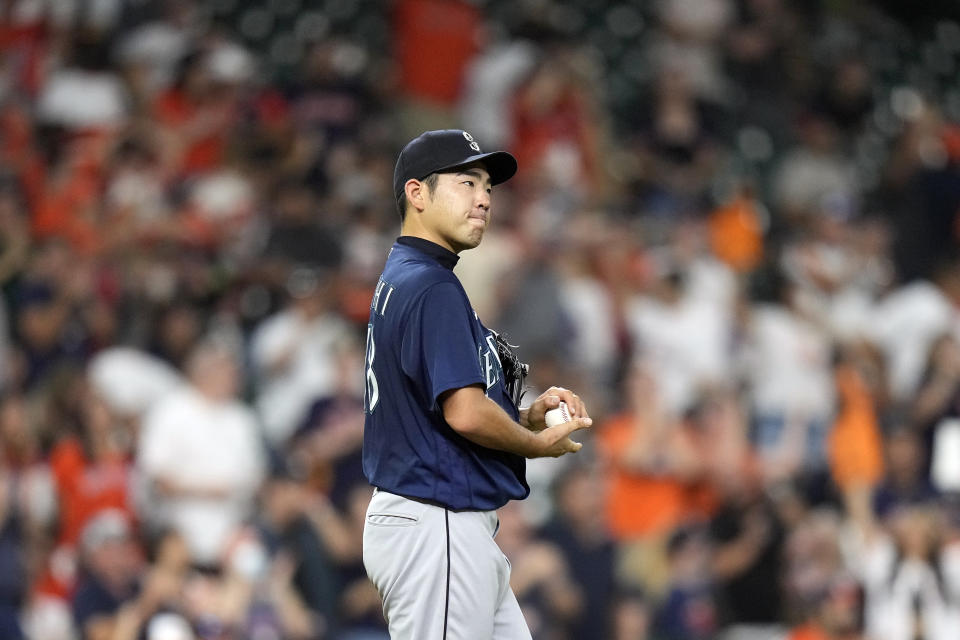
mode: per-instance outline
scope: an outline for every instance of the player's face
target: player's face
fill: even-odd
[[[423,221],[438,243],[457,253],[478,246],[490,221],[491,195],[490,177],[486,169],[479,166],[469,166],[455,172],[439,174],[436,187],[430,195],[428,207],[424,210]]]

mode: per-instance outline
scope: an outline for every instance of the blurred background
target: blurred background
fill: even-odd
[[[390,187],[395,156],[406,141],[428,128],[463,127],[487,149],[506,148],[519,158],[519,175],[495,191],[493,221],[480,248],[464,254],[457,269],[484,324],[503,332],[532,368],[528,401],[553,383],[579,391],[595,419],[580,454],[528,464],[532,497],[502,509],[498,541],[513,564],[512,582],[536,640],[957,640],[960,632],[960,14],[957,3],[841,0],[0,0],[0,638],[42,640],[387,639],[378,597],[362,570],[360,540],[369,488],[360,471],[363,341],[372,289],[400,225]]]

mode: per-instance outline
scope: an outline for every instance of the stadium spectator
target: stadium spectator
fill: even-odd
[[[340,616],[340,637],[344,640],[385,640],[389,638],[378,592],[367,576],[362,561],[362,548],[358,543],[362,538],[362,531],[371,494],[370,488],[365,480],[352,485],[347,491],[342,511],[312,510],[313,517],[322,517],[317,522],[318,530],[324,532],[327,542],[332,545],[339,521],[331,516],[341,515],[347,544],[340,545],[339,562],[339,576],[343,588],[337,603]]]
[[[236,356],[228,345],[209,339],[197,345],[187,362],[186,371],[190,384],[164,397],[144,417],[136,458],[137,468],[149,486],[146,505],[152,526],[172,527],[184,536],[194,562],[199,566],[216,567],[222,563],[229,542],[240,526],[250,515],[253,499],[264,473],[263,455],[255,414],[235,398],[239,382]]]
[[[713,556],[711,573],[716,581],[718,600],[718,624],[734,637],[776,632],[785,615],[781,587],[782,562],[784,542],[784,524],[781,520],[776,506],[763,491],[758,477],[747,468],[725,475],[726,482],[719,487],[718,505],[710,524]]]
[[[688,70],[677,62],[659,68],[659,73],[653,84],[652,95],[635,110],[631,124],[637,138],[636,147],[637,158],[643,168],[642,181],[638,186],[644,212],[665,216],[686,215],[699,211],[704,205],[704,198],[720,159],[715,137],[721,125],[722,114],[715,105],[697,96]]]
[[[841,132],[848,135],[856,134],[862,125],[864,119],[873,107],[873,96],[871,92],[872,81],[870,69],[861,57],[854,55],[848,55],[835,62],[823,80],[814,99],[814,110],[828,117]]]
[[[611,629],[610,640],[647,640],[650,636],[652,623],[651,606],[643,593],[637,590],[622,590],[616,594],[609,606],[611,621],[610,625]]]
[[[546,52],[541,63],[531,69],[530,74],[519,86],[512,103],[512,132],[510,146],[519,163],[518,176],[523,184],[529,184],[534,194],[554,190],[553,199],[565,198],[569,203],[587,202],[589,197],[603,194],[607,188],[607,172],[601,160],[607,134],[595,102],[596,92],[590,84],[596,76],[588,58],[573,48],[559,48]]]
[[[152,106],[153,116],[160,127],[164,165],[172,174],[187,176],[216,169],[225,159],[226,144],[231,128],[236,122],[238,105],[229,88],[218,81],[215,73],[213,52],[195,51],[182,58],[173,85],[157,96]]]
[[[666,549],[670,569],[669,580],[664,597],[657,608],[654,626],[655,634],[668,640],[698,640],[716,637],[720,629],[721,621],[714,589],[713,575],[710,569],[711,547],[707,532],[699,525],[687,525],[679,528],[670,535]]]
[[[775,201],[783,220],[788,224],[804,223],[811,216],[845,214],[856,210],[861,196],[861,189],[853,163],[841,152],[836,127],[820,115],[811,113],[804,116],[798,124],[800,144],[786,154],[773,180]]]
[[[865,625],[867,637],[885,640],[905,640],[914,637],[921,628],[924,636],[936,640],[950,638],[960,623],[960,608],[954,596],[960,571],[960,551],[955,540],[949,537],[942,513],[930,505],[913,505],[904,507],[891,517],[889,528],[879,523],[874,517],[869,501],[869,491],[849,491],[846,500],[852,526],[849,543],[849,562],[854,573],[863,585],[865,593]]]
[[[317,136],[320,148],[355,139],[365,119],[369,117],[374,98],[364,85],[357,63],[363,61],[363,52],[355,48],[354,44],[344,40],[330,39],[312,44],[305,53],[300,70],[292,84],[285,89],[285,97],[288,102],[297,136]]]
[[[908,402],[916,392],[930,360],[931,348],[939,336],[956,332],[957,318],[954,308],[955,300],[960,300],[960,262],[947,258],[938,262],[932,280],[916,280],[894,289],[881,299],[874,314],[871,338],[883,352],[889,373],[891,397],[898,402]]]
[[[22,193],[14,181],[8,180],[0,184],[0,286],[8,287],[13,279],[18,277],[28,259],[32,243],[32,239],[29,229],[28,211]],[[17,382],[15,373],[11,370],[16,362],[13,349],[10,343],[11,327],[10,305],[5,298],[0,298],[0,357],[6,366],[0,367],[0,385],[9,384],[16,386]]]
[[[257,405],[268,442],[280,449],[307,418],[310,407],[317,400],[333,394],[339,378],[336,356],[337,352],[349,337],[347,326],[338,312],[332,308],[334,284],[329,275],[302,267],[290,271],[287,285],[290,301],[286,308],[266,319],[256,329],[251,340],[252,358],[258,377],[259,395]]]
[[[773,478],[787,478],[797,475],[817,475],[826,472],[826,437],[834,400],[834,393],[830,369],[831,339],[801,307],[796,286],[776,270],[771,270],[762,281],[758,278],[757,293],[758,299],[749,312],[746,346],[746,373],[755,424],[752,437],[766,473]]]
[[[358,408],[362,407],[362,390],[355,384],[362,378],[349,376],[350,372],[358,373],[363,365],[357,344],[339,344],[332,356],[336,369],[341,373],[331,391],[312,403],[294,435],[286,443],[286,449],[295,463],[304,469],[307,483],[312,490],[326,495],[342,508],[347,507],[349,495],[355,484],[363,480],[360,464],[363,427]]]
[[[615,383],[615,372],[619,362],[617,343],[617,316],[613,296],[600,278],[594,265],[594,257],[601,249],[604,233],[590,214],[583,214],[570,219],[564,238],[560,244],[564,249],[564,259],[554,261],[553,268],[560,278],[559,289],[562,313],[570,325],[570,331],[567,367],[573,370],[578,389],[588,390],[597,386],[597,391],[587,391],[593,395]]]
[[[48,76],[38,97],[37,107],[39,120],[49,125],[58,126],[81,133],[107,132],[121,128],[127,117],[127,89],[111,65],[109,39],[93,32],[80,32],[72,39],[72,52],[67,56],[68,63]]]
[[[904,114],[903,126],[883,168],[884,178],[879,189],[898,239],[891,251],[904,284],[916,279],[937,279],[940,264],[950,259],[957,249],[956,226],[956,212],[960,202],[960,175],[956,142],[956,116],[947,118],[938,104],[932,102],[909,85],[902,88],[897,106]]]
[[[729,201],[712,211],[709,218],[709,232],[710,248],[713,254],[737,273],[749,273],[759,266],[763,256],[763,231],[765,226],[769,224],[769,214],[758,200],[754,186],[744,183]]]
[[[152,318],[153,322],[148,340],[148,348],[150,355],[179,370],[183,370],[191,352],[201,338],[204,327],[203,312],[198,306],[182,301],[175,300],[157,309]]]
[[[410,138],[426,130],[454,127],[455,108],[467,65],[479,49],[483,36],[481,14],[477,7],[461,0],[450,2],[438,0],[401,0],[393,11],[394,47],[400,84],[398,97],[404,110],[400,123],[402,127],[400,137]],[[424,65],[430,65],[434,72],[427,74],[422,72]]]
[[[501,333],[513,344],[517,344],[523,357],[533,363],[543,360],[555,363],[563,361],[556,352],[556,345],[567,342],[570,337],[570,327],[563,310],[559,276],[552,267],[546,246],[525,255],[516,263],[511,281],[502,283],[500,313],[496,321]]]
[[[83,529],[80,541],[80,562],[82,569],[72,601],[74,619],[83,637],[91,640],[112,637],[115,631],[119,611],[123,605],[137,597],[138,586],[142,568],[141,559],[132,530],[125,514],[111,509],[106,509],[93,516]]]
[[[814,613],[810,622],[795,628],[786,636],[787,640],[864,640],[861,610],[863,605],[863,593],[858,583],[851,576],[839,575],[816,597],[812,606]]]
[[[640,361],[632,366],[624,385],[625,410],[598,427],[599,458],[608,472],[608,490],[605,508],[607,523],[624,556],[619,569],[627,581],[641,584],[653,594],[659,595],[669,577],[665,563],[665,545],[673,530],[697,514],[696,486],[701,470],[701,461],[691,434],[665,406],[655,375],[656,369],[648,363]]]
[[[4,464],[0,464],[0,577],[0,633],[12,640],[19,640],[24,637],[20,621],[20,612],[27,596],[27,566],[26,547],[24,537],[26,533],[22,519],[11,475]]]
[[[61,242],[52,239],[37,250],[16,286],[13,334],[16,338],[16,346],[24,366],[22,386],[28,389],[34,388],[62,367],[79,364],[84,357],[86,336],[80,313],[81,305],[93,295],[93,266],[88,262],[78,261],[76,254]]]
[[[776,135],[788,128],[791,112],[795,107],[798,91],[806,77],[811,62],[804,57],[793,55],[805,47],[804,39],[808,23],[804,21],[805,7],[783,0],[741,0],[735,3],[730,28],[724,36],[725,71],[740,91],[744,92],[743,108],[745,112],[744,120]]]
[[[598,640],[611,638],[610,618],[607,608],[614,596],[617,584],[616,575],[616,548],[605,521],[596,516],[603,508],[604,495],[596,490],[602,481],[596,469],[575,466],[562,473],[555,481],[554,489],[556,512],[552,520],[544,527],[543,536],[557,545],[569,563],[572,577],[583,589],[583,605],[579,616],[570,626],[569,636],[583,640]]]
[[[76,546],[80,540],[80,535],[89,521],[106,508],[125,515],[130,524],[136,520],[131,493],[132,483],[132,434],[112,414],[104,401],[88,388],[84,388],[77,393],[75,412],[76,432],[61,438],[51,451],[49,462],[57,490],[59,517],[58,544]]]
[[[872,500],[873,509],[878,519],[884,522],[903,508],[918,505],[935,503],[940,497],[940,493],[931,482],[925,464],[925,448],[919,434],[908,426],[903,424],[895,424],[888,431],[884,440],[885,464],[886,473],[880,482],[876,484]]]
[[[344,250],[341,239],[316,219],[317,199],[308,185],[294,180],[285,180],[277,184],[271,202],[270,226],[261,257],[269,276],[281,280],[273,284],[282,284],[282,279],[287,277],[293,267],[333,270],[341,265]]]
[[[496,540],[511,564],[510,585],[516,595],[532,633],[545,638],[568,637],[572,627],[582,614],[584,603],[583,586],[574,581],[569,562],[555,543],[539,537],[524,514],[522,505],[517,502],[512,502],[498,511],[499,523]]]
[[[822,614],[820,610],[825,598],[830,592],[831,584],[846,572],[846,564],[841,545],[843,521],[840,514],[836,509],[821,507],[804,512],[791,526],[786,538],[784,552],[783,594],[787,608],[784,621],[799,633],[816,633],[817,627],[822,627],[825,621],[819,620]]]
[[[498,235],[456,267],[481,317],[501,327],[532,367],[531,391],[560,371],[593,397],[598,429],[584,436],[585,469],[530,463],[531,499],[503,513],[501,536],[536,639],[702,637],[730,640],[885,640],[922,618],[927,639],[953,624],[956,522],[958,361],[960,114],[956,83],[960,14],[945,0],[922,11],[892,3],[806,3],[795,0],[660,0],[656,2],[403,0],[386,9],[382,2],[9,0],[0,17],[0,638],[74,640],[110,627],[111,640],[219,640],[243,637],[383,640],[386,636],[378,595],[366,577],[357,545],[371,491],[359,469],[361,343],[377,273],[398,226],[390,181],[398,144],[426,128],[465,126],[483,147],[500,142],[521,158],[520,180],[497,192]],[[104,506],[124,514],[126,525],[104,525],[85,548],[83,531],[99,520]],[[232,356],[211,355],[206,335],[230,335]],[[288,471],[264,471],[273,458],[290,458]],[[921,584],[915,608],[903,594]]]
[[[655,369],[666,409],[678,417],[692,406],[700,389],[720,381],[731,364],[731,313],[728,280],[723,268],[712,268],[699,261],[688,265],[682,262],[668,250],[651,255],[651,274],[649,287],[631,300],[625,310],[626,320],[636,352]]]
[[[909,419],[917,429],[922,441],[921,473],[929,479],[937,434],[952,420],[958,417],[957,401],[960,397],[960,344],[955,336],[948,333],[936,338],[930,346],[928,358],[916,393],[911,404]]]
[[[649,55],[656,68],[664,68],[676,65],[692,81],[698,96],[722,102],[728,89],[725,76],[720,67],[720,46],[723,33],[733,17],[733,3],[728,0],[710,0],[704,3],[687,0],[667,0],[656,4],[655,13],[662,26],[651,40]]]
[[[873,395],[850,352],[840,349],[834,369],[834,375],[838,406],[835,412],[833,424],[827,437],[828,457],[833,483],[841,492],[864,486],[876,486],[883,476],[883,444]]]
[[[260,508],[254,522],[258,538],[272,562],[287,562],[294,557],[297,563],[291,576],[291,581],[304,604],[316,615],[323,626],[332,630],[337,629],[338,615],[337,601],[340,588],[336,556],[313,524],[327,517],[338,518],[327,511],[334,507],[313,499],[289,466],[278,460],[261,490]],[[332,535],[339,536],[336,551],[341,552],[347,535],[337,523],[330,523],[323,530],[334,528]],[[311,518],[308,514],[325,511]]]

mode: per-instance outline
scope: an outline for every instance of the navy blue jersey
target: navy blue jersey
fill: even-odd
[[[446,391],[473,385],[483,386],[487,395],[516,420],[520,414],[506,390],[494,337],[480,322],[452,268],[457,256],[428,241],[403,237],[393,246],[371,304],[366,351],[365,429],[363,447],[363,471],[372,485],[399,495],[431,501],[454,509],[491,510],[503,506],[508,500],[525,498],[530,491],[525,479],[524,457],[484,447],[465,439],[444,421],[438,397]]]

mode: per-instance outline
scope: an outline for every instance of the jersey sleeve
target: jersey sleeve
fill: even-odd
[[[404,373],[416,382],[426,396],[433,401],[436,408],[436,399],[445,391],[485,383],[485,379],[478,357],[478,339],[474,331],[474,316],[465,295],[454,283],[443,282],[431,286],[423,295],[420,303],[411,312],[404,331],[401,349],[401,363]]]

